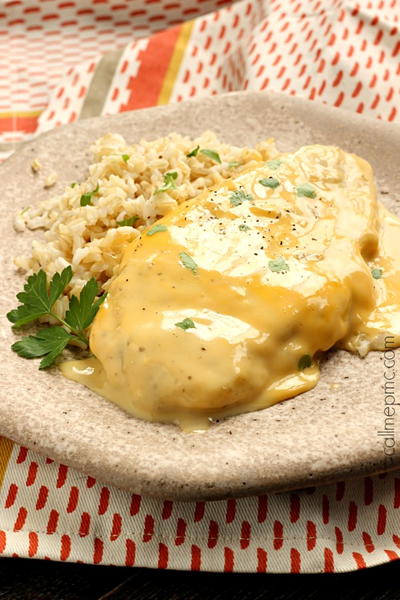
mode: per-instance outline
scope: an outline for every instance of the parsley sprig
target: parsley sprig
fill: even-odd
[[[18,307],[7,314],[8,319],[16,329],[35,321],[42,317],[49,316],[60,324],[43,328],[34,335],[25,336],[10,347],[20,356],[27,358],[42,357],[39,368],[44,369],[50,366],[67,345],[73,345],[86,349],[89,343],[85,332],[93,320],[100,306],[106,298],[106,293],[98,298],[99,288],[94,278],[88,281],[82,289],[79,298],[72,296],[64,320],[54,312],[54,304],[63,293],[72,279],[72,270],[70,265],[60,273],[56,273],[48,284],[46,273],[42,270],[28,277],[23,290],[17,294],[17,298],[21,303]]]

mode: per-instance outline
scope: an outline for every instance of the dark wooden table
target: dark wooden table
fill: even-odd
[[[329,599],[348,600],[400,600],[400,561],[363,571],[336,575],[256,575],[193,573],[144,569],[131,569],[123,567],[103,567],[18,559],[0,559],[0,600],[199,600],[325,600]]]

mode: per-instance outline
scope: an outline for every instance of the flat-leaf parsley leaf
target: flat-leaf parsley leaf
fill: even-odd
[[[73,338],[63,327],[57,326],[52,326],[41,330],[35,335],[29,335],[14,343],[11,347],[18,355],[24,358],[32,358],[43,357],[39,365],[39,369],[44,369],[50,366],[58,355],[63,351]]]
[[[19,327],[36,320],[41,317],[51,313],[52,307],[72,278],[72,268],[69,266],[60,273],[55,274],[49,286],[47,284],[47,277],[43,269],[28,277],[23,291],[17,294],[17,298],[22,304],[7,314],[8,320],[12,322],[14,327]]]
[[[50,309],[56,301],[61,295],[71,280],[72,278],[72,268],[68,265],[61,273],[57,272],[54,275],[50,283],[49,290],[49,303]]]
[[[93,278],[91,278],[82,289],[79,298],[79,300],[74,294],[71,298],[69,305],[68,311],[66,312],[65,321],[72,331],[83,331],[90,325],[98,311],[99,307],[105,301],[105,294],[97,298],[97,294],[99,293],[99,287],[97,281]]]

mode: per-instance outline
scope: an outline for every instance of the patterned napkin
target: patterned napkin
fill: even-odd
[[[4,158],[25,140],[51,128],[83,118],[241,89],[274,90],[308,98],[386,120],[399,121],[400,34],[397,0],[348,1],[338,0],[244,0],[234,3],[224,0],[146,0],[136,1],[90,0],[52,3],[45,0],[16,0],[0,6],[0,55],[9,57],[9,64],[0,64],[0,158]],[[291,493],[225,501],[184,503],[150,499],[112,488],[0,437],[0,554],[67,561],[194,570],[261,572],[308,572],[353,570],[400,558],[400,472]]]

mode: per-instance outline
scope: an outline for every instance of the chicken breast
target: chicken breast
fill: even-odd
[[[371,167],[363,159],[334,147],[313,145],[279,157],[222,184],[219,188],[205,192],[155,224],[128,248],[90,332],[90,347],[96,358],[65,363],[61,369],[66,376],[88,386],[134,415],[145,419],[178,423],[185,430],[205,429],[210,419],[263,408],[312,388],[319,378],[318,355],[335,345],[364,354],[371,348],[384,348],[383,336],[390,331],[399,343],[398,304],[400,299],[398,259],[392,257],[399,248],[399,221],[379,208]]]

